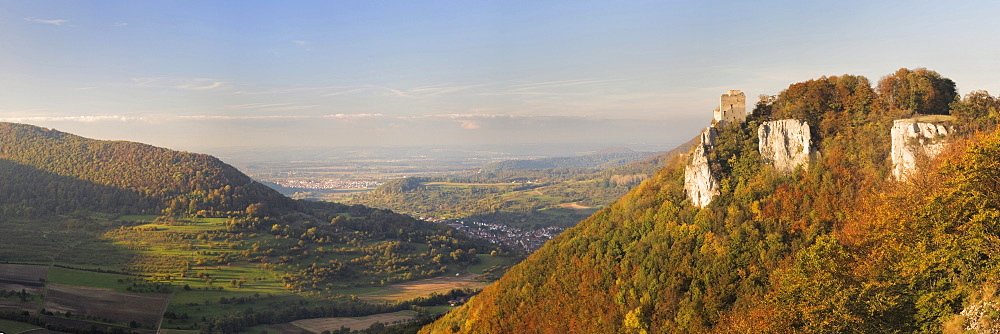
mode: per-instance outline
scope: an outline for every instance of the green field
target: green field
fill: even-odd
[[[125,292],[128,285],[125,281],[132,277],[124,275],[76,270],[57,267],[53,267],[48,271],[47,282],[52,283],[76,286],[102,288],[110,289],[121,292]]]
[[[451,187],[457,188],[468,187],[512,187],[517,184],[507,183],[466,183],[444,182],[426,182],[422,184],[426,186]]]
[[[159,216],[151,215],[125,215],[118,217],[118,221],[139,222],[152,222]]]
[[[110,240],[100,239],[100,235],[120,224],[112,221],[85,217],[50,217],[39,219],[14,218],[0,217],[0,222],[4,227],[3,233],[0,233],[0,251],[5,261],[20,263],[50,264],[55,263],[87,268],[121,269],[120,264],[128,260],[134,252],[115,246]]]
[[[418,280],[384,286],[377,288],[358,288],[341,290],[341,292],[350,295],[357,296],[358,299],[371,302],[396,302],[409,300],[420,297],[426,297],[433,293],[443,294],[455,289],[471,289],[475,290],[484,288],[490,284],[476,279],[478,275],[472,274],[466,274],[462,275],[450,275]]]
[[[274,275],[275,274],[259,266],[246,264],[248,265],[219,266],[209,267],[194,267],[187,277],[172,279],[173,284],[181,286],[186,284],[193,288],[209,288],[216,289],[221,286],[226,290],[231,290],[252,293],[272,293],[276,294],[288,292]],[[235,287],[230,284],[231,280],[246,281],[241,286]],[[208,275],[212,281],[210,285],[205,278],[198,278],[199,274]]]
[[[350,295],[366,295],[361,301],[399,301],[426,296],[432,292],[444,293],[454,288],[477,288],[486,284],[474,280],[474,275],[391,284],[402,279],[406,271],[361,275],[330,281],[331,285],[290,285],[283,279],[288,273],[297,274],[314,263],[348,262],[367,255],[371,264],[411,257],[419,259],[432,250],[456,245],[422,242],[390,241],[406,249],[387,253],[388,247],[396,247],[388,240],[365,237],[361,234],[347,234],[348,239],[318,240],[303,236],[307,229],[296,226],[297,231],[270,231],[270,224],[255,230],[233,231],[234,218],[212,218],[158,219],[153,216],[60,216],[37,219],[0,218],[6,228],[0,235],[0,254],[5,254],[5,260],[23,263],[37,263],[51,269],[41,275],[49,285],[49,292],[66,290],[56,302],[73,310],[73,314],[99,315],[99,311],[86,310],[89,300],[106,311],[114,301],[99,301],[86,293],[110,293],[97,288],[135,296],[157,297],[172,315],[162,319],[162,327],[183,330],[195,329],[208,319],[254,310],[286,310],[305,305],[309,307],[341,307],[350,302]],[[441,266],[418,269],[452,272],[468,272],[466,268]],[[474,271],[480,272],[499,260],[484,256]],[[353,221],[370,220],[368,216],[334,212]],[[96,269],[131,273],[127,274],[103,273]],[[284,228],[301,222],[280,222]],[[484,248],[466,245],[455,248]]]
[[[160,329],[159,334],[198,334],[201,332],[197,330],[187,330],[167,329]],[[252,327],[245,332],[250,333],[259,333],[258,327],[264,328],[264,326]]]
[[[449,312],[454,309],[458,307],[459,306],[441,305],[437,306],[428,307],[428,309],[427,307],[429,314],[440,314]]]
[[[492,256],[488,254],[478,254],[475,256],[479,259],[479,263],[473,265],[468,267],[467,269],[470,273],[477,274],[482,274],[484,270],[493,266],[509,264],[509,258],[502,257],[496,256]]]
[[[35,325],[7,320],[0,319],[0,332],[7,334],[15,334],[30,330],[42,328]]]
[[[284,334],[271,328],[266,325],[259,325],[253,327],[247,328],[243,333],[260,334]],[[201,331],[193,330],[188,331],[176,330],[171,330],[168,332],[161,330],[160,334],[199,334]]]

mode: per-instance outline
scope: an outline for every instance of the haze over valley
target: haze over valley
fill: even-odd
[[[759,1],[490,1],[380,2],[84,1],[0,1],[0,233],[0,334],[66,334],[765,333],[1000,333],[1000,105],[1000,3],[988,1]]]

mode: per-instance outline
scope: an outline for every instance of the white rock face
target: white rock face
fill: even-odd
[[[716,131],[712,126],[702,132],[700,143],[696,145],[693,151],[689,162],[685,169],[685,180],[684,184],[685,190],[693,205],[703,207],[709,204],[713,198],[719,194],[719,185],[718,181],[711,173],[708,158],[708,150],[715,145]]]
[[[759,151],[765,163],[771,164],[777,170],[783,172],[789,172],[801,165],[807,165],[810,157],[810,142],[811,138],[809,125],[804,120],[787,119],[765,122],[758,127]]]
[[[892,143],[891,156],[893,167],[892,175],[897,180],[905,180],[908,175],[916,171],[917,167],[917,160],[923,158],[932,158],[941,153],[947,143],[947,137],[950,132],[950,125],[919,122],[912,119],[895,120],[891,132]]]

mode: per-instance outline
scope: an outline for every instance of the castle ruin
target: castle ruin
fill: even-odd
[[[715,109],[714,114],[714,122],[736,122],[741,123],[746,120],[746,101],[745,94],[739,90],[728,90],[727,93],[721,95],[719,108]]]
[[[721,94],[719,107],[715,109],[712,124],[701,134],[700,143],[696,145],[690,156],[685,172],[684,188],[687,195],[693,205],[699,207],[706,207],[715,196],[719,194],[719,183],[711,171],[709,157],[709,152],[714,149],[716,133],[715,125],[725,123],[743,123],[746,119],[746,105],[745,94],[739,90],[728,90],[725,94]]]

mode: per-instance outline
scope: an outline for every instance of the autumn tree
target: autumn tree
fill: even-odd
[[[956,117],[956,124],[960,131],[970,132],[975,131],[989,131],[995,129],[998,125],[997,120],[1000,119],[1000,98],[993,97],[986,91],[978,90],[968,94],[962,99],[951,104],[951,114]]]
[[[949,104],[953,102],[957,95],[955,84],[951,79],[945,78],[936,72],[925,68],[910,69],[902,68],[893,74],[882,78],[879,82],[877,89],[882,107],[901,116],[912,114],[948,114]]]

